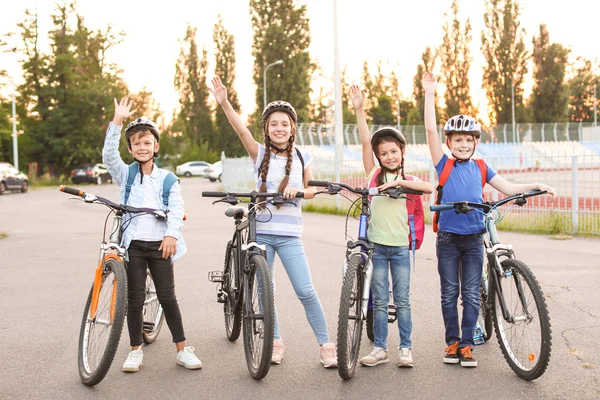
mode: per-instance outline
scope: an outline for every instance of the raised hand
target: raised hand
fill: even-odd
[[[133,101],[128,99],[125,95],[118,103],[116,98],[114,98],[115,110],[114,118],[113,119],[113,123],[118,126],[122,125],[124,120],[130,118],[134,114],[136,110],[130,110],[133,104]]]
[[[423,76],[422,81],[422,85],[424,90],[426,94],[429,93],[435,93],[437,85],[437,81],[432,72],[425,72]]]
[[[216,76],[212,78],[211,82],[213,86],[213,88],[209,87],[209,89],[215,98],[215,99],[219,105],[223,105],[223,103],[227,101],[227,89],[222,83],[219,77],[217,76]]]
[[[354,84],[350,85],[349,94],[352,103],[355,109],[360,109],[363,107],[364,99],[364,95],[361,91],[358,85]]]

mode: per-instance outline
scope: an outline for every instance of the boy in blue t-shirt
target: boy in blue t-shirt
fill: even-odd
[[[445,326],[446,353],[443,363],[454,364],[460,363],[464,367],[477,367],[477,361],[472,353],[474,343],[473,336],[480,308],[480,286],[484,256],[483,239],[484,221],[481,213],[458,214],[451,212],[439,213],[439,219],[436,246],[440,279],[442,312]],[[479,166],[472,159],[481,134],[481,125],[473,118],[466,115],[455,115],[447,121],[444,128],[446,143],[454,158],[454,166],[443,188],[441,203],[461,201],[483,202],[482,175]],[[443,151],[438,134],[434,102],[437,82],[432,73],[425,73],[422,82],[425,93],[425,123],[430,153],[439,178],[448,158]],[[486,165],[487,171],[486,182],[500,192],[508,196],[518,193],[534,190],[547,191],[551,196],[555,196],[554,189],[541,183],[521,184],[510,183],[497,174],[493,169]],[[463,306],[462,320],[460,330],[457,305],[459,292],[462,296]]]

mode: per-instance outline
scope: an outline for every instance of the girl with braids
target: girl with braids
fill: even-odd
[[[373,257],[373,271],[371,287],[373,306],[374,350],[360,360],[361,365],[372,366],[389,362],[386,342],[388,333],[388,312],[389,292],[388,271],[391,271],[393,297],[397,312],[400,343],[398,367],[413,367],[411,338],[412,324],[409,294],[410,286],[410,268],[408,214],[405,199],[392,199],[385,196],[374,196],[371,201],[371,215],[367,235],[374,246]],[[406,140],[398,130],[392,127],[384,127],[377,130],[371,139],[363,107],[364,97],[357,85],[351,85],[349,94],[356,113],[359,132],[361,138],[364,169],[370,183],[377,172],[376,182],[379,190],[400,186],[429,193],[433,192],[433,186],[429,183],[418,180],[405,180],[404,159]]]
[[[210,89],[241,141],[249,155],[257,177],[257,186],[260,192],[281,192],[286,199],[294,200],[296,204],[287,204],[277,207],[267,204],[266,209],[256,220],[265,222],[257,225],[257,242],[266,246],[268,264],[274,279],[273,267],[275,254],[279,256],[297,296],[303,304],[307,318],[314,332],[320,347],[320,362],[327,368],[337,366],[337,357],[334,343],[330,343],[324,312],[313,285],[307,260],[301,239],[303,229],[300,200],[295,200],[296,192],[303,191],[305,199],[313,199],[317,188],[307,186],[307,182],[312,178],[311,164],[312,155],[294,148],[297,118],[296,110],[286,101],[275,101],[268,104],[263,111],[262,118],[264,145],[257,142],[227,99],[227,92],[219,77],[214,77]],[[280,364],[284,356],[284,346],[278,324],[276,311],[272,363]]]

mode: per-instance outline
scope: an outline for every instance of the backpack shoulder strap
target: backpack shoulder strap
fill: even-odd
[[[368,186],[369,188],[376,187],[377,185],[377,178],[378,176],[381,172],[381,168],[377,168],[377,169],[373,175],[373,176],[370,181]]]
[[[300,150],[296,147],[294,147],[294,148],[301,163],[302,169],[302,175],[304,181],[304,170],[305,164],[304,159],[302,155]]]
[[[133,184],[139,168],[138,162],[134,162],[128,166],[128,174],[126,183],[124,201],[124,205],[127,205],[129,198],[131,190]]]
[[[478,166],[481,172],[482,182],[482,188],[486,186],[485,185],[487,181],[487,165],[483,159],[479,158],[478,159],[474,159],[474,160]]]
[[[174,183],[179,181],[179,180],[176,175],[171,172],[169,172],[165,178],[163,182],[162,200],[165,207],[168,207],[168,202],[170,191],[171,188]]]
[[[438,186],[444,186],[447,181],[456,161],[457,160],[452,157],[448,157],[448,159],[447,159],[440,175],[439,180]]]

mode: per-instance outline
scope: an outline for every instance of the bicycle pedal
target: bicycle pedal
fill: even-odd
[[[208,276],[209,281],[216,283],[222,283],[223,281],[223,271],[217,270],[215,271],[209,271]]]
[[[222,291],[219,291],[218,295],[217,293],[217,302],[220,303],[225,303],[226,301],[226,293]]]
[[[481,345],[485,343],[485,339],[484,339],[482,330],[478,325],[475,329],[473,338],[474,344],[475,345]]]
[[[143,322],[143,324],[142,331],[145,333],[150,333],[154,331],[155,327],[155,323],[151,322]]]
[[[397,319],[397,315],[396,306],[392,304],[389,304],[388,307],[388,323],[394,323]]]

